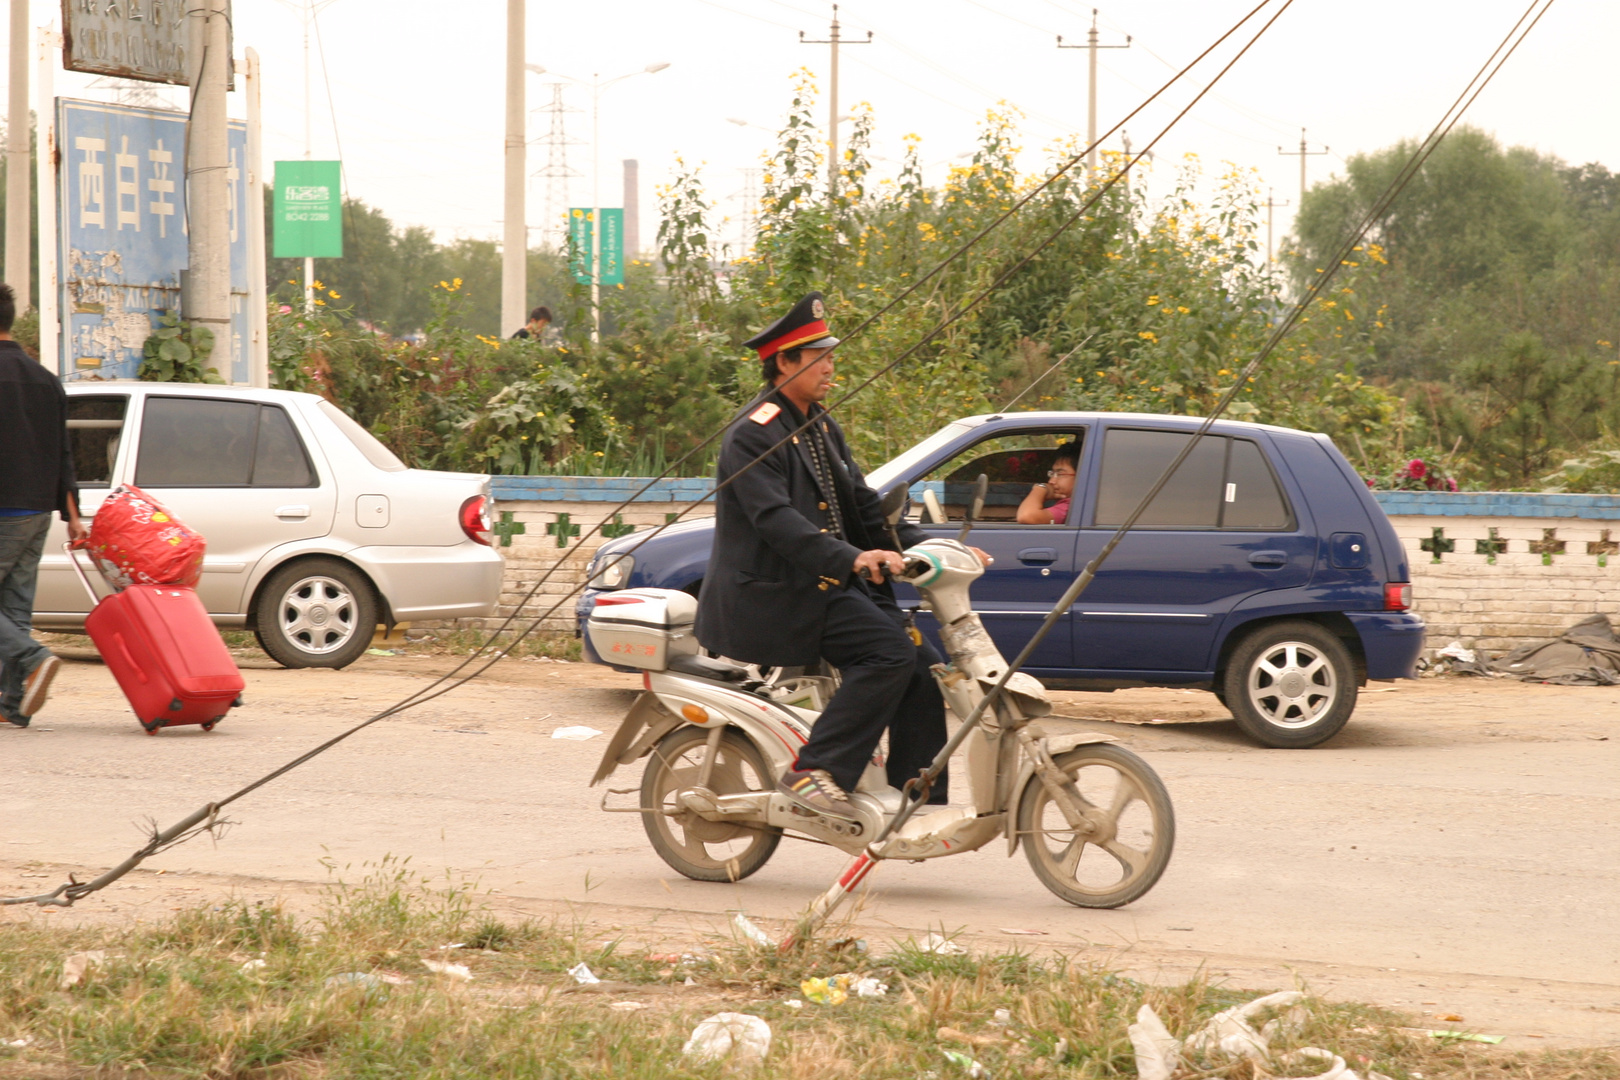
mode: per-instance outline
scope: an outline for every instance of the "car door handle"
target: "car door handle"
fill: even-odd
[[[1278,550],[1264,550],[1251,553],[1248,557],[1248,562],[1257,567],[1279,568],[1287,564],[1288,556],[1286,552]]]
[[[289,505],[278,507],[275,511],[275,515],[279,518],[308,518],[311,512],[309,505]]]
[[[1056,561],[1056,548],[1044,547],[1034,547],[1020,550],[1017,556],[1020,561],[1028,565],[1050,565]]]

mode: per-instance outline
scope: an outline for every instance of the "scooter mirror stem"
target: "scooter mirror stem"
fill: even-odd
[[[963,525],[957,537],[957,543],[965,543],[968,536],[976,520],[981,516],[988,489],[988,476],[982,473],[977,478],[974,495],[965,515]]]

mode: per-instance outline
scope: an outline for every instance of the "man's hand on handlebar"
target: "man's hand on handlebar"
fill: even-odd
[[[873,549],[859,553],[854,562],[853,569],[856,574],[871,582],[880,583],[885,580],[885,574],[899,574],[904,569],[904,560],[900,554],[891,550]]]

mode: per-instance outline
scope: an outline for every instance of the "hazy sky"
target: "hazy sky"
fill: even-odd
[[[397,223],[429,225],[441,238],[500,236],[505,0],[325,0],[318,17],[321,49],[313,47],[314,156],[345,158],[348,192],[384,209]],[[829,49],[798,42],[798,33],[826,38],[831,6],[807,0],[605,0],[568,4],[529,0],[528,60],[579,78],[616,76],[664,60],[669,69],[628,79],[602,93],[602,202],[619,205],[621,158],[641,160],[643,238],[650,244],[655,228],[655,192],[677,154],[704,164],[711,195],[735,196],[786,112],[789,75],[800,65],[824,77]],[[1524,8],[1527,0],[1297,0],[1204,103],[1159,143],[1159,176],[1184,153],[1197,152],[1213,172],[1224,160],[1255,168],[1281,199],[1298,200],[1298,160],[1277,154],[1278,145],[1297,150],[1302,124],[1314,149],[1332,149],[1308,162],[1314,179],[1342,169],[1345,157],[1426,132]],[[877,154],[898,160],[902,135],[918,133],[932,180],[974,143],[976,123],[1001,99],[1024,110],[1025,163],[1036,169],[1050,140],[1085,128],[1086,52],[1056,48],[1055,36],[1084,43],[1091,6],[1060,0],[850,0],[839,7],[846,39],[874,32],[873,43],[843,49],[841,105],[869,101],[876,111]],[[1620,170],[1620,128],[1613,51],[1620,38],[1620,5],[1610,0],[1559,0],[1467,117],[1506,142]],[[1253,5],[1245,0],[1102,0],[1103,43],[1133,46],[1100,54],[1099,127],[1104,130]],[[235,45],[259,50],[266,72],[266,159],[302,157],[304,120],[301,0],[234,0]],[[571,203],[590,204],[590,92],[570,88],[569,164],[585,175],[573,183]],[[1172,113],[1167,104],[1131,121],[1127,131],[1139,148]],[[58,94],[99,97],[84,76],[58,71]],[[529,75],[530,109],[549,102],[551,77]],[[545,188],[536,180],[529,188],[529,224],[540,224]],[[61,19],[55,0],[32,0],[35,23]],[[545,135],[547,116],[530,117],[530,139]],[[545,148],[531,143],[529,169],[545,164]],[[1293,206],[1278,212],[1279,237]],[[1191,90],[1169,97],[1178,110]]]

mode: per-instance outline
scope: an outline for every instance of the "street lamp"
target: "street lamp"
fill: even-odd
[[[599,181],[600,144],[599,131],[600,97],[602,90],[615,83],[640,74],[653,74],[670,67],[669,62],[654,62],[639,70],[605,80],[594,73],[589,81],[550,71],[553,76],[590,88],[592,93],[592,192],[591,301],[593,320],[592,343],[599,341],[601,319],[600,313],[601,245],[602,232]],[[525,65],[532,73],[547,74],[547,69],[540,65],[531,63]]]

